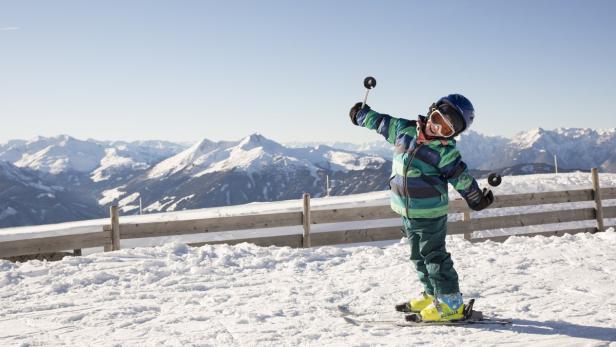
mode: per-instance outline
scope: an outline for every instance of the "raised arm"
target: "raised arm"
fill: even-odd
[[[381,114],[373,110],[367,105],[361,108],[362,103],[360,102],[351,108],[350,117],[353,124],[374,130],[385,138],[390,144],[395,144],[397,136],[402,129],[413,126],[416,122],[401,118],[396,118],[386,114]]]

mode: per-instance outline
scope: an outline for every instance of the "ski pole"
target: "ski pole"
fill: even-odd
[[[362,110],[366,103],[370,89],[374,88],[376,85],[376,79],[373,77],[369,76],[364,79],[364,86],[366,89],[366,91],[364,99],[362,104],[361,108]]]

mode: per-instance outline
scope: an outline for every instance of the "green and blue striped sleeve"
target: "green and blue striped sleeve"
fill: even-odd
[[[467,165],[462,159],[460,152],[454,145],[442,146],[440,152],[441,157],[438,168],[441,173],[448,181],[460,194],[467,202],[470,206],[478,203],[481,198],[481,190],[476,180],[469,172]]]
[[[368,108],[364,108],[358,112],[356,119],[359,125],[366,128],[374,130],[385,138],[390,144],[395,144],[399,131],[411,125],[411,121],[400,118],[396,118],[386,114],[381,114]]]

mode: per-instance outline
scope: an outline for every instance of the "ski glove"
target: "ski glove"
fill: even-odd
[[[349,115],[351,120],[354,125],[359,125],[356,118],[357,118],[357,114],[362,108],[362,102],[357,102],[350,110]],[[364,106],[365,109],[370,110],[370,108],[366,103]]]
[[[468,200],[469,207],[475,211],[479,211],[484,209],[493,203],[494,199],[494,197],[492,191],[487,189],[488,188],[484,188],[482,194],[481,192],[481,197],[479,197],[473,201],[474,200]]]

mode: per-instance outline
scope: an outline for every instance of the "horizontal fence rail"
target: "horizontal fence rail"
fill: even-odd
[[[616,187],[611,187],[609,188],[601,188],[602,199],[606,200],[615,199],[616,199]]]
[[[0,258],[4,258],[16,256],[55,252],[93,247],[99,247],[111,243],[111,235],[104,230],[99,232],[78,234],[72,235],[55,236],[0,242]]]
[[[283,213],[250,215],[231,217],[219,217],[207,219],[188,220],[145,223],[121,224],[121,239],[128,239],[152,237],[167,236],[207,233],[240,230],[260,229],[267,228],[293,226],[302,225],[302,212],[285,212]],[[106,226],[107,229],[111,230],[111,226]]]
[[[306,247],[370,242],[401,239],[401,225],[391,226],[370,226],[350,227],[344,224],[333,231],[321,232],[311,232],[311,226],[336,223],[363,222],[399,218],[388,205],[341,208],[310,208],[310,197],[305,195],[303,199],[303,209],[299,211],[170,221],[141,223],[122,223],[115,205],[110,210],[110,223],[97,232],[52,236],[0,242],[0,258],[74,250],[76,254],[81,248],[104,247],[106,251],[118,250],[121,246],[121,240],[168,236],[172,236],[282,227],[292,227],[303,228],[303,233],[288,235],[269,235],[190,243],[191,247],[207,244],[235,244],[247,242],[262,246]],[[476,231],[534,226],[549,224],[585,221],[596,221],[596,227],[583,227],[554,231],[542,231],[517,234],[526,236],[574,234],[584,232],[595,232],[604,228],[604,219],[616,218],[616,206],[603,207],[601,201],[616,199],[616,187],[599,188],[598,177],[593,177],[594,187],[590,189],[503,195],[498,195],[489,209],[583,202],[595,203],[594,207],[575,208],[565,205],[563,209],[545,212],[515,212],[499,216],[471,217],[470,210],[463,199],[450,200],[449,212],[463,214],[463,219],[448,222],[448,235],[464,234],[466,239],[473,241],[503,241],[511,235],[472,238],[472,233]],[[597,174],[593,168],[593,176]]]

